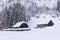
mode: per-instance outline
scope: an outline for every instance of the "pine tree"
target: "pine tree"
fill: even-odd
[[[18,22],[22,21],[26,21],[26,15],[24,10],[24,6],[23,6],[19,3],[18,2],[15,4],[13,4],[13,7],[9,6],[9,8],[6,14],[7,16],[6,20],[7,18],[6,22],[7,20],[7,25],[10,29],[12,26],[12,25],[16,24]]]

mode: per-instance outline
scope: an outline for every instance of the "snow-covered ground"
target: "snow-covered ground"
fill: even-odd
[[[60,40],[60,17],[56,18],[52,18],[51,15],[45,15],[45,14],[41,14],[39,17],[41,18],[31,17],[31,20],[28,22],[29,27],[31,28],[31,31],[0,31],[0,40]],[[45,24],[45,23],[48,23],[51,20],[54,22],[54,26],[51,26],[51,27],[46,27],[46,28],[38,28],[38,29],[34,29],[34,27],[36,27],[37,24]],[[0,11],[2,10],[2,8],[4,8],[4,6],[6,6],[7,5],[8,6],[9,5],[7,1],[9,0],[5,1],[6,0],[0,1],[0,4],[1,6],[0,6],[0,9],[1,9]],[[53,5],[52,4],[49,5],[48,1],[47,3],[45,1],[44,2],[42,1],[43,5],[49,6],[51,8],[53,7],[53,5],[55,5],[55,2],[53,2],[53,1],[56,1],[54,0],[52,1]],[[38,7],[39,6],[42,5],[42,4],[39,4],[39,1],[36,1]],[[21,3],[24,4],[24,2],[23,2],[24,0]],[[13,2],[9,3],[12,4]],[[16,2],[16,1],[15,1]],[[28,2],[27,2],[28,3]],[[46,4],[45,4],[46,3]],[[27,5],[27,4],[26,5]],[[47,4],[48,4],[48,5]],[[50,5],[51,5],[51,6]],[[51,7],[52,6],[52,7]]]
[[[0,31],[0,40],[60,40],[60,24],[59,26],[60,21],[56,21],[56,25],[52,26],[54,27],[40,29],[33,29],[30,31],[19,32],[15,32],[14,30],[14,32],[10,31],[11,32],[7,31],[9,32],[5,31]]]
[[[50,27],[43,28],[39,29],[41,28],[37,29],[32,28],[32,30],[30,31],[22,31],[24,32],[20,31],[21,32],[17,31],[0,31],[0,40],[60,40],[60,20],[57,20],[60,18],[50,18],[50,16],[47,16],[44,14],[42,14],[41,18],[36,19],[35,17],[32,17],[29,23],[30,23],[30,24],[33,28],[33,25],[37,26],[35,25],[38,23],[46,23],[50,20],[52,20],[54,22],[54,26]],[[44,15],[45,15],[46,18],[44,18]],[[39,20],[38,21],[38,19],[39,19]],[[43,19],[44,19],[44,20],[43,21]],[[34,22],[34,20],[35,20],[35,21]]]

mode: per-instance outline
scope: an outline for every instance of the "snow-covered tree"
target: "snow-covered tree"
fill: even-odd
[[[20,21],[26,21],[25,17],[26,18],[25,13],[24,9],[25,11],[24,7],[25,6],[23,6],[19,3],[17,1],[16,5],[14,2],[13,6],[9,6],[9,8],[7,14],[7,23],[8,27],[12,27],[12,25],[13,25]]]
[[[29,17],[26,15],[24,6],[17,2],[18,3],[13,3],[13,6],[10,5],[8,9],[7,10],[7,5],[6,7],[2,12],[2,16],[3,14],[2,19],[6,22],[2,22],[4,23],[4,27],[12,27],[12,25],[16,24],[18,22],[23,21],[27,22],[29,20],[27,18]],[[3,25],[2,24],[2,26],[3,26]]]

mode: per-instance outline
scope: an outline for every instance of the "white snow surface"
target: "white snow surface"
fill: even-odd
[[[40,16],[40,18],[36,18],[36,17],[31,17],[31,20],[28,23],[31,29],[32,28],[32,30],[31,31],[24,31],[22,32],[22,31],[0,31],[0,40],[60,40],[60,20],[59,19],[60,19],[60,17],[59,18],[53,18],[48,15],[43,14]],[[42,28],[42,29],[34,29],[34,27],[36,27],[37,24],[41,24],[42,23],[44,24],[44,23],[48,23],[49,22],[49,20],[52,20],[54,22],[54,26],[51,27]],[[4,3],[4,5],[7,5],[8,3],[6,2],[6,0],[2,1],[0,3]],[[3,8],[3,7],[0,7],[0,9],[2,10],[1,8]],[[39,2],[37,2],[39,6]],[[47,18],[44,18],[44,16]],[[22,2],[23,4],[25,3]],[[55,0],[54,0],[55,1]],[[53,3],[53,2],[52,2]],[[55,3],[55,2],[54,2]],[[7,3],[7,4],[6,3]],[[47,3],[48,4],[48,3]],[[2,5],[3,6],[3,5]],[[50,6],[49,6],[50,7]]]
[[[31,27],[36,26],[35,24],[37,24],[37,23],[47,23],[49,20],[52,20],[54,22],[54,26],[51,26],[51,27],[41,28],[42,29],[38,28],[38,29],[35,29],[33,28],[31,29],[31,31],[0,31],[0,40],[60,40],[60,20],[57,19],[60,19],[60,17],[59,18],[56,18],[54,19],[54,18],[50,18],[50,16],[47,16],[46,18],[43,18],[44,15],[46,16],[45,14],[42,14],[42,16],[41,16],[42,18],[39,18],[39,20],[36,18],[35,17],[31,17],[31,20],[28,23],[31,23],[29,24]],[[44,20],[43,20],[44,19]],[[35,21],[34,21],[35,20]]]
[[[13,31],[15,32],[9,31],[11,32],[7,31],[0,31],[0,40],[60,40],[60,24],[59,26],[60,21],[56,20],[55,23],[57,25],[52,26],[54,27],[40,29],[33,29],[30,31],[17,32]]]
[[[37,27],[37,24],[47,24],[51,19],[53,21],[55,19],[50,16],[52,15],[47,15],[43,13],[43,14],[40,15],[39,18],[33,17],[31,17],[31,19],[28,23],[31,29],[32,28]]]

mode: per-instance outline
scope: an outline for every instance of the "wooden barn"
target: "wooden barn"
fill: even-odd
[[[37,27],[35,28],[43,28],[53,26],[54,24],[52,20],[51,20],[46,24],[37,24]]]
[[[15,28],[28,28],[29,27],[27,23],[25,22],[19,22],[14,25],[12,26]]]

